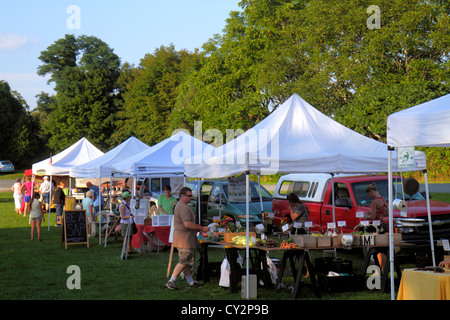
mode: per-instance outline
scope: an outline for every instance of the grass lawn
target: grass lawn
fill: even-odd
[[[90,239],[89,249],[84,245],[72,245],[65,249],[61,244],[61,227],[55,227],[54,214],[52,214],[49,232],[47,217],[42,227],[42,242],[30,240],[30,226],[27,218],[15,214],[12,192],[0,193],[0,300],[190,300],[241,300],[241,293],[231,294],[228,289],[218,286],[219,278],[215,277],[201,289],[190,289],[183,287],[186,281],[179,281],[180,290],[172,291],[165,288],[167,267],[169,259],[169,251],[135,254],[128,260],[120,260],[122,241],[110,240],[106,248],[98,243],[98,238]],[[330,294],[324,292],[321,300],[390,300],[390,293],[384,294],[369,289],[362,291]],[[276,292],[258,288],[258,300],[293,300],[287,290]],[[81,274],[81,289],[68,290],[67,281],[72,274],[67,272],[67,268],[72,265],[79,266]],[[357,250],[353,251],[340,250],[338,256],[353,261],[354,272],[358,272],[362,262],[362,251]],[[221,262],[225,254],[221,248],[211,248],[208,260]],[[317,300],[316,296],[308,288],[304,288],[298,300]],[[312,251],[313,258],[322,255],[321,251]],[[178,261],[175,253],[173,265]],[[289,282],[292,278],[282,278]]]

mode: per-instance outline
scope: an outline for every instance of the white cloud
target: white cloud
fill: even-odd
[[[17,35],[13,33],[0,33],[0,50],[4,50],[13,51],[21,48],[26,45],[30,43],[37,43],[37,40],[33,40],[28,37],[29,36],[23,35]]]

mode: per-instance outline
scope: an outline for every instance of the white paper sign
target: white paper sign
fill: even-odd
[[[228,177],[228,197],[230,202],[246,202],[246,180],[245,182],[246,176],[242,175],[238,177]]]
[[[365,215],[363,211],[357,211],[356,213],[356,217],[359,218],[364,218],[364,214]]]
[[[310,228],[312,227],[312,221],[309,221],[305,222],[305,227]]]
[[[289,229],[289,225],[287,224],[286,224],[282,226],[282,231],[285,232]]]
[[[368,226],[369,225],[369,221],[365,220],[363,221],[361,221],[360,224],[364,226]]]
[[[300,222],[294,222],[294,223],[293,227],[296,228],[301,228],[302,227],[302,223]]]
[[[338,227],[342,227],[346,225],[346,221],[338,221]]]
[[[400,168],[406,168],[415,167],[414,149],[413,145],[408,147],[399,147],[398,150],[397,154],[398,156],[397,161],[399,169]]]
[[[450,251],[450,247],[449,240],[447,239],[443,239],[442,242],[444,250],[445,251]]]
[[[330,229],[335,229],[336,228],[336,224],[334,223],[327,223],[327,228]]]
[[[381,225],[381,221],[379,220],[373,220],[373,223],[371,223],[375,226],[380,226]]]

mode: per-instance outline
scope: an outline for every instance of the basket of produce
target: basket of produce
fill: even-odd
[[[240,236],[246,237],[246,232],[239,232],[235,233],[229,232],[225,232],[227,233],[223,233],[223,241],[227,243],[231,243],[235,237]],[[249,238],[256,238],[256,233],[254,232],[249,232]]]

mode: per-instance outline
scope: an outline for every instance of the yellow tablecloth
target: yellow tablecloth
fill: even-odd
[[[402,272],[402,276],[397,299],[400,300],[450,300],[450,272],[440,273],[436,273],[432,271],[417,271],[413,269],[406,269]]]

